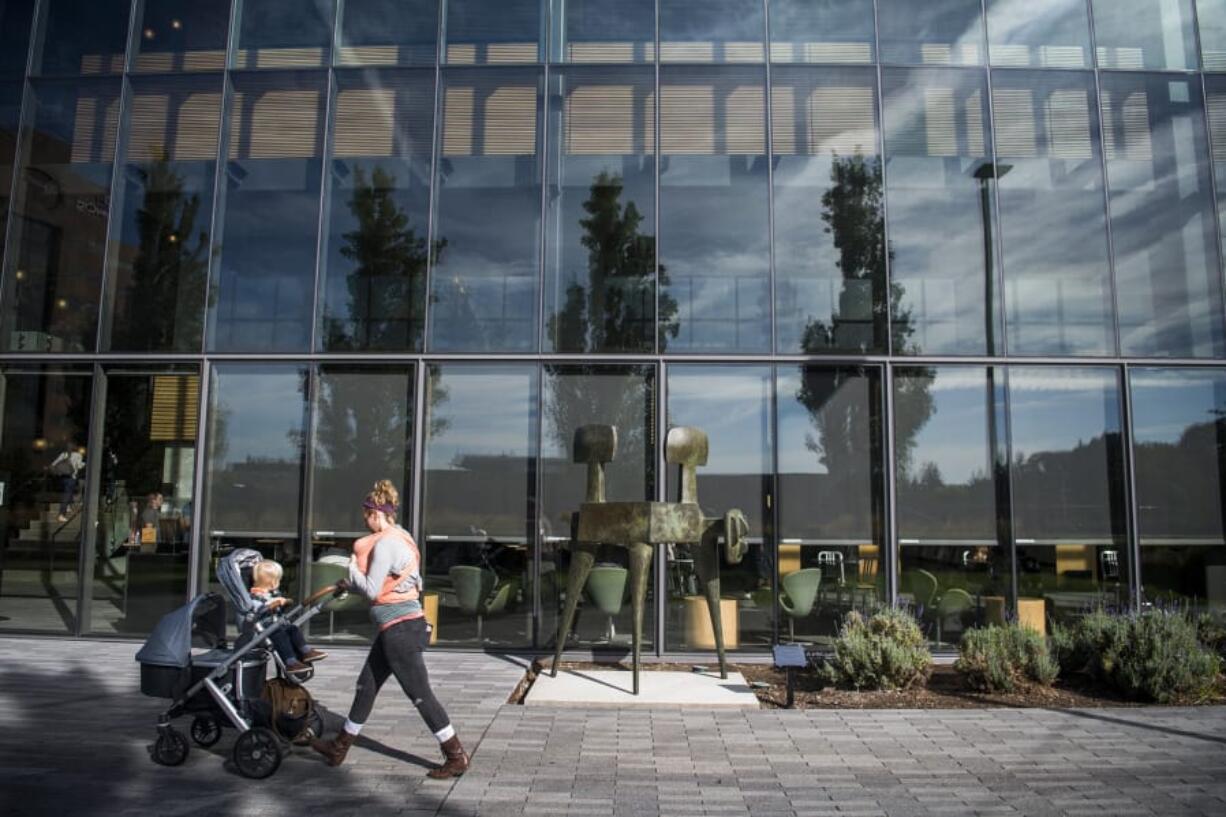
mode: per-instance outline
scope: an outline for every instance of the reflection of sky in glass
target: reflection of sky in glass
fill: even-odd
[[[499,456],[526,457],[531,454],[531,424],[533,400],[534,367],[443,367],[436,386],[445,390],[445,398],[428,406],[429,418],[427,427],[437,421],[448,423],[443,430],[430,436],[426,453],[427,470],[459,469],[461,460],[467,456]]]
[[[669,368],[668,391],[668,426],[695,426],[706,432],[709,443],[709,462],[698,470],[700,474],[758,474],[771,472],[769,400],[771,382],[769,366],[674,366]]]
[[[931,369],[935,374],[928,389],[933,401],[933,414],[915,435],[912,459],[912,476],[918,478],[928,463],[936,464],[945,485],[967,484],[977,477],[982,478],[989,472],[990,464],[987,425],[987,372],[980,368],[951,368]]]
[[[250,460],[267,460],[296,463],[300,457],[300,442],[292,436],[302,432],[304,399],[302,391],[302,374],[298,366],[259,366],[218,364],[216,368],[216,394],[213,411],[214,424],[222,417],[225,448],[222,459],[214,463],[214,468],[223,468]]]
[[[1037,65],[1079,67],[1086,65],[1089,49],[1089,32],[1085,0],[988,0],[988,34],[992,65]]]
[[[660,41],[679,41],[703,43],[720,43],[729,41],[761,42],[763,37],[762,5],[760,0],[705,0],[698,2],[691,0],[659,0]]]
[[[1009,367],[1009,380],[1013,458],[1027,457],[1043,452],[1069,451],[1106,433],[1119,432],[1118,380],[1114,370]]]
[[[1219,412],[1226,411],[1226,372],[1195,370],[1132,369],[1130,373],[1132,396],[1134,436],[1136,443],[1177,443],[1184,432],[1191,426],[1219,419]]]

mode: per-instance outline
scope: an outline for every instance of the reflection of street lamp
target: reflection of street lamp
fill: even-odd
[[[986,384],[988,435],[992,482],[996,501],[997,543],[1008,545],[1011,564],[1015,559],[1012,530],[1002,530],[1002,520],[1010,518],[1004,511],[1011,513],[1008,480],[1009,460],[1007,454],[1002,465],[998,457],[999,435],[996,412],[995,395],[995,367],[989,365],[986,372]],[[1011,169],[1010,165],[984,161],[977,166],[972,175],[979,183],[984,242],[985,336],[987,355],[995,354],[993,295],[994,264],[993,257],[992,222],[989,193],[991,180],[1001,178]],[[1016,604],[1016,586],[1011,586],[1011,592]],[[995,558],[990,565],[994,569]]]
[[[993,286],[994,267],[993,259],[992,223],[989,192],[990,188],[989,182],[993,179],[999,179],[1011,170],[1011,166],[990,161],[984,161],[977,166],[972,175],[979,183],[984,241],[985,309],[986,350],[989,355],[994,353]]]

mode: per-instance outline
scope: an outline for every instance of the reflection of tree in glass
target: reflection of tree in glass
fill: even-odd
[[[355,265],[347,276],[348,301],[340,316],[331,314],[324,317],[325,347],[332,350],[373,349],[420,349],[424,317],[424,288],[428,263],[426,238],[418,236],[406,213],[395,200],[396,177],[382,167],[375,166],[368,179],[362,166],[354,166],[354,192],[347,205],[358,224],[357,229],[343,235],[345,242],[339,253]],[[435,261],[446,245],[446,239],[438,239],[432,244]]]
[[[195,233],[201,207],[199,193],[185,194],[183,179],[163,157],[135,170],[145,197],[136,213],[139,242],[124,303],[128,304],[126,319],[117,321],[112,334],[113,346],[123,349],[191,350],[200,341],[204,292],[208,263],[208,233],[204,230]]]
[[[335,373],[321,372],[317,391],[315,443],[317,478],[315,511],[317,524],[353,526],[352,514],[348,512],[370,486],[366,484],[351,485],[355,473],[372,475],[371,482],[376,478],[388,478],[405,491],[406,466],[411,460],[411,431],[413,427],[411,368],[395,372],[375,370],[364,374],[353,370]]]
[[[892,256],[885,237],[881,162],[857,153],[848,157],[833,156],[831,166],[831,187],[823,194],[821,218],[840,257],[837,263],[843,278],[837,309],[828,324],[817,318],[810,320],[803,333],[802,346],[804,353],[812,355],[848,346],[843,337],[862,334],[851,320],[844,322],[841,317],[867,285],[872,292],[871,329],[868,335],[876,344],[888,313],[879,295],[885,288],[887,258]],[[854,449],[854,441],[862,438],[864,424],[868,423],[872,441],[882,439],[877,401],[870,399],[868,407],[853,399],[831,404],[830,399],[853,372],[839,372],[830,388],[815,389],[804,377],[797,398],[810,412],[817,435],[806,442],[807,447],[822,457],[831,474],[843,473],[838,468],[851,467],[866,454]],[[895,448],[900,480],[907,471],[916,434],[935,410],[930,391],[931,379],[920,370],[895,382],[896,441]],[[908,339],[914,331],[907,311],[901,308],[903,288],[895,282],[889,287],[894,319],[894,354],[905,354]],[[859,344],[859,351],[867,350],[867,344]]]
[[[579,222],[586,232],[580,241],[588,250],[588,286],[573,282],[567,287],[565,306],[549,319],[549,332],[559,351],[652,351],[653,316],[658,307],[660,324],[675,338],[678,328],[673,318],[677,310],[676,300],[664,293],[667,277],[663,265],[658,268],[661,295],[656,305],[656,243],[654,237],[639,234],[639,228],[644,219],[634,202],[620,203],[624,187],[621,176],[602,170],[593,181],[588,198],[582,206],[589,216]]]

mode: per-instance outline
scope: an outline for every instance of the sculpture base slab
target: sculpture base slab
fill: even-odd
[[[524,701],[525,706],[544,706],[610,708],[654,706],[695,706],[711,708],[759,708],[758,699],[740,673],[730,672],[728,679],[721,679],[717,671],[705,673],[643,670],[639,673],[640,693],[633,696],[633,673],[628,670],[560,670],[556,678],[550,677],[547,670],[538,676]]]

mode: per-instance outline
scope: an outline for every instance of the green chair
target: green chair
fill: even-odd
[[[611,644],[615,637],[614,619],[620,612],[626,596],[626,587],[628,572],[626,568],[616,565],[597,565],[591,569],[586,585],[587,593],[597,608],[608,617],[608,621],[605,639]]]
[[[902,578],[902,590],[912,596],[917,607],[922,607],[926,610],[931,607],[939,589],[939,582],[931,572],[921,569],[912,569],[904,572]]]
[[[794,627],[795,620],[807,617],[812,611],[821,582],[822,572],[821,568],[809,568],[790,572],[782,576],[779,602],[782,609],[788,618],[790,642],[795,640]]]
[[[937,626],[937,644],[942,642],[942,629],[945,621],[955,615],[959,616],[959,627],[961,627],[961,615],[975,606],[974,598],[966,591],[960,588],[952,588],[945,591],[936,602]]]
[[[339,564],[332,562],[312,562],[311,567],[311,583],[316,589],[335,584],[342,579],[347,579],[349,573],[347,564]],[[334,634],[334,620],[336,612],[363,609],[369,605],[367,599],[358,592],[350,592],[345,598],[332,600],[328,605],[329,621],[329,638]]]
[[[491,612],[490,605],[497,582],[497,576],[493,571],[476,566],[462,565],[454,565],[449,570],[449,577],[460,609],[467,615],[475,616],[477,624],[477,639],[482,641],[483,616]],[[505,606],[506,600],[504,591],[498,610]]]

